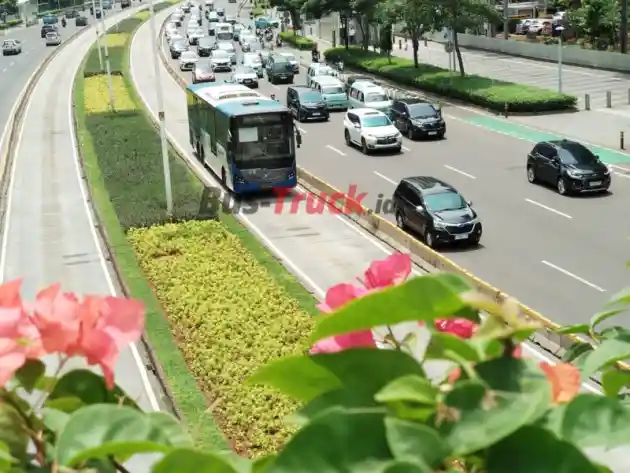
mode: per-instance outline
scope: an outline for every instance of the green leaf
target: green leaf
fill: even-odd
[[[248,381],[249,383],[260,384],[276,389],[305,403],[327,392],[344,387],[355,386],[363,391],[370,391],[374,394],[394,379],[409,374],[424,376],[423,368],[414,358],[407,354],[396,350],[383,350],[364,348],[358,348],[331,354],[323,354],[311,356],[296,356],[284,358],[273,362],[258,370]],[[364,374],[370,372],[370,377]]]
[[[365,330],[379,326],[394,325],[402,322],[419,321],[430,323],[437,319],[444,318],[449,318],[467,306],[460,298],[460,294],[471,289],[469,285],[460,277],[449,273],[440,273],[413,278],[402,284],[359,298],[344,306],[332,314],[317,318],[317,324],[312,339],[316,341],[332,336],[361,330]]]
[[[607,370],[602,374],[601,381],[605,395],[611,397],[617,397],[622,388],[630,386],[630,372],[612,368]]]
[[[170,452],[153,466],[152,473],[238,473],[224,457],[210,452],[203,452],[187,449],[175,449]]]
[[[423,377],[415,375],[408,375],[396,379],[387,385],[376,394],[375,398],[379,403],[406,402],[433,405],[437,402],[438,388],[432,385],[430,381]]]
[[[621,313],[625,311],[625,307],[612,307],[614,308],[597,313],[591,317],[590,325],[590,329],[593,333],[597,333],[597,329],[600,324],[609,319],[616,316]],[[607,305],[607,307],[611,307],[612,305],[617,303],[614,297]]]
[[[625,288],[620,291],[611,297],[610,301],[605,305],[609,306],[614,305],[630,305],[630,288]]]
[[[81,408],[71,415],[65,427],[58,436],[55,457],[61,465],[73,467],[85,460],[112,456],[121,461],[125,461],[135,454],[158,452],[166,453],[175,447],[192,447],[192,442],[184,426],[168,414],[160,412],[145,413],[129,407],[109,404],[97,404]]]
[[[266,473],[269,468],[277,458],[277,454],[271,454],[267,456],[262,458],[258,458],[253,462],[252,467],[251,473]]]
[[[121,389],[117,386],[111,391],[106,385],[103,377],[89,370],[74,370],[67,373],[58,380],[47,400],[53,400],[61,398],[74,397],[80,399],[85,405],[98,404],[119,404],[122,402],[124,405],[138,409],[137,404]]]
[[[630,358],[630,339],[624,336],[617,336],[617,337],[603,340],[601,344],[594,350],[588,354],[584,362],[582,370],[582,378],[585,379],[591,376],[598,371],[603,368],[625,359]]]
[[[477,348],[480,346],[469,341],[448,333],[433,332],[425,354],[425,359],[452,359],[449,353],[455,353],[461,359],[475,362],[484,359],[484,353]]]
[[[54,433],[58,434],[64,429],[70,417],[68,413],[48,407],[42,408],[42,416],[45,427]]]
[[[30,359],[16,372],[15,376],[21,386],[26,392],[31,393],[36,387],[39,381],[45,374],[45,364],[41,361],[37,359]]]
[[[354,386],[349,388],[342,388],[327,392],[314,399],[300,409],[288,419],[299,425],[303,425],[307,423],[318,416],[323,414],[332,409],[342,408],[346,410],[350,410],[358,408],[377,407],[378,405],[374,398],[375,394],[372,389],[358,389]]]
[[[76,397],[62,397],[55,399],[46,401],[45,404],[46,407],[64,412],[69,414],[75,411],[84,406],[82,400]]]
[[[570,346],[563,355],[562,360],[566,362],[573,362],[579,357],[589,352],[594,350],[594,346],[589,343],[585,343],[579,342]]]
[[[544,374],[532,360],[505,358],[500,358],[476,365],[476,372],[486,385],[477,381],[469,381],[457,382],[451,392],[446,395],[445,402],[447,412],[446,419],[440,426],[440,431],[454,451],[453,456],[464,456],[490,446],[510,435],[524,425],[534,422],[543,417],[551,402],[551,386]],[[491,390],[487,390],[486,384]]]
[[[557,332],[555,333],[568,335],[569,334],[589,334],[590,328],[590,324],[574,324],[570,325],[560,327],[554,331]]]
[[[0,444],[6,445],[10,456],[20,461],[24,461],[27,456],[27,450],[30,439],[22,418],[16,409],[3,401],[0,405]]]
[[[12,464],[14,464],[16,460],[12,457],[7,444],[3,442],[0,442],[0,471],[9,471]]]
[[[568,442],[564,442],[554,437],[553,434],[539,427],[526,426],[494,445],[490,446],[487,456],[487,466],[486,473],[557,473],[561,472],[580,473],[600,473],[599,469],[579,450]]]
[[[442,465],[450,453],[450,449],[445,440],[433,429],[427,426],[414,422],[407,421],[388,416],[385,420],[386,432],[390,449],[393,455],[397,460],[406,461],[416,464],[425,465],[431,467],[429,471],[432,471]]]
[[[395,461],[386,465],[382,472],[385,473],[433,473],[433,470],[425,465],[417,464],[412,463],[403,461]]]
[[[630,410],[617,399],[591,394],[579,394],[561,410],[559,410],[553,423],[551,431],[559,438],[573,444],[582,449],[593,447],[598,447],[610,449],[620,446],[627,445],[630,437]]]
[[[383,414],[363,411],[355,412],[338,409],[318,417],[296,433],[278,454],[276,460],[266,469],[264,473],[319,473],[337,471],[348,473],[380,473],[386,464],[393,459],[387,443]]]

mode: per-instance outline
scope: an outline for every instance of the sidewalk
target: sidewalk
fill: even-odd
[[[557,114],[526,116],[512,116],[507,120],[511,123],[523,125],[581,141],[621,152],[626,152],[630,155],[630,107],[627,103],[627,97],[624,105],[618,103],[612,108],[598,107],[592,102],[592,110],[566,114]],[[421,42],[419,57],[420,61],[445,67],[440,61],[448,60],[441,44],[429,42],[426,48]],[[321,51],[333,46],[329,39],[309,35],[310,38],[318,43]],[[399,51],[397,43],[392,55],[400,57],[411,58],[411,42],[409,42],[409,49],[405,52],[403,39],[403,49]],[[620,149],[620,136],[623,131],[626,144],[627,151]],[[322,24],[321,30],[332,36],[331,29],[325,29]],[[630,80],[623,85],[630,88]],[[313,25],[313,31],[318,31],[317,25]],[[465,51],[464,56],[469,52]]]

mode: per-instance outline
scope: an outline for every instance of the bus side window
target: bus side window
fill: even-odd
[[[364,94],[363,92],[359,92],[358,95],[358,100],[363,103],[364,101]]]
[[[210,136],[211,141],[210,145],[212,153],[216,155],[216,135],[217,137],[215,126],[216,128],[215,119],[215,111],[212,107],[205,105],[206,114],[205,112],[206,120],[206,127]]]

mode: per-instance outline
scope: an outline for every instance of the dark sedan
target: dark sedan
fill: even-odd
[[[586,147],[578,142],[566,140],[553,140],[537,143],[528,155],[527,162],[527,178],[530,183],[541,183],[554,186],[559,194],[563,195],[588,192],[607,191],[611,183],[610,171],[604,163]]]

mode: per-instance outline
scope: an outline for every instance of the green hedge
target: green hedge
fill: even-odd
[[[259,16],[264,16],[264,9],[259,7],[257,7],[252,10],[252,14],[254,18],[261,17]]]
[[[393,56],[389,60],[386,56],[370,51],[365,51],[358,47],[351,47],[347,51],[342,47],[328,49],[324,53],[326,60],[335,62],[341,60],[346,66],[368,72],[388,79],[401,85],[413,87],[470,103],[503,113],[507,104],[509,112],[542,112],[566,110],[575,108],[578,99],[573,96],[535,87],[490,79],[474,75],[461,76],[428,64],[421,64],[415,69],[412,60]]]
[[[292,45],[298,49],[303,50],[311,50],[315,44],[315,42],[308,38],[302,36],[296,35],[294,31],[288,31],[284,32],[280,32],[279,34],[282,40]]]
[[[6,23],[4,23],[0,25],[0,30],[6,29],[10,28],[15,27],[22,24],[23,22],[23,20],[10,20]]]

